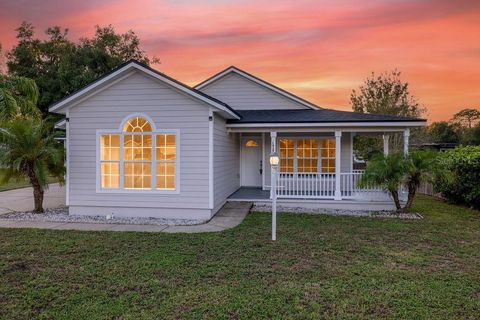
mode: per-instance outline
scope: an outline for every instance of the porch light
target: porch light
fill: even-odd
[[[279,163],[280,160],[278,155],[277,152],[273,152],[270,156],[270,165],[274,167],[276,167],[280,164]]]

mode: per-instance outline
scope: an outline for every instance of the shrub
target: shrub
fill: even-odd
[[[441,154],[438,159],[440,166],[452,173],[452,179],[447,179],[440,177],[436,178],[435,188],[448,200],[453,203],[464,204],[476,208],[480,208],[480,146],[467,146],[454,149]]]

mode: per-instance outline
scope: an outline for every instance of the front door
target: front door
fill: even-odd
[[[258,187],[262,187],[262,152],[261,139],[257,138],[242,138],[241,161],[241,180],[242,186]]]

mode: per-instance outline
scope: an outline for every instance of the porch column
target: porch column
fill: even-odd
[[[277,132],[270,132],[271,142],[271,147],[270,154],[272,154],[276,152],[277,150]],[[273,183],[277,183],[275,181],[276,176],[275,178],[274,174],[276,173],[273,167],[271,165],[270,169],[271,181],[270,186],[271,184],[270,193],[270,199],[273,199]]]
[[[334,199],[336,200],[340,200],[342,199],[341,194],[341,177],[340,172],[341,174],[341,142],[342,132],[340,131],[335,131],[335,138],[336,142],[335,147],[335,189]]]
[[[385,156],[387,156],[389,153],[389,140],[390,136],[386,134],[384,134],[383,137],[383,151]]]
[[[404,140],[404,155],[407,156],[409,152],[409,145],[410,129],[406,128],[408,129],[405,129],[403,134]]]

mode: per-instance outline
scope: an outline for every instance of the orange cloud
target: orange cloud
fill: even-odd
[[[322,106],[349,110],[349,94],[372,72],[378,73],[396,68],[402,71],[404,80],[410,82],[412,91],[429,110],[428,117],[433,120],[444,120],[464,106],[480,106],[480,24],[480,2],[472,0],[448,1],[444,0],[409,1],[393,0],[383,1],[375,0],[359,2],[351,0],[337,1],[245,1],[225,0],[206,1],[194,0],[160,1],[153,0],[121,1],[103,1],[85,0],[71,5],[59,0],[45,0],[40,7],[32,0],[21,1],[4,0],[0,12],[1,43],[7,48],[15,44],[15,29],[23,19],[32,22],[40,31],[51,25],[70,27],[72,39],[93,34],[93,25],[113,24],[118,31],[135,30],[147,52],[160,58],[162,63],[155,67],[189,84],[194,84],[225,67],[234,64],[299,95],[303,96]]]

